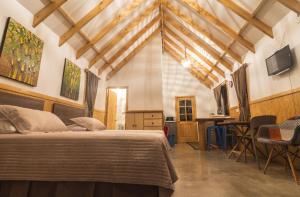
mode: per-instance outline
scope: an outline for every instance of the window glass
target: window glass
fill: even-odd
[[[180,121],[193,121],[193,113],[192,104],[192,100],[188,99],[183,99],[179,101],[179,109]]]
[[[180,115],[180,121],[186,121],[186,116],[184,115]]]
[[[179,102],[179,106],[185,106],[185,100],[180,100]]]
[[[186,106],[192,106],[192,101],[190,100],[186,100]]]
[[[180,114],[185,114],[186,112],[186,108],[184,107],[180,107]]]

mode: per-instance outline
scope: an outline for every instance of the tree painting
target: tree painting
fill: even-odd
[[[78,100],[79,94],[80,85],[80,81],[81,69],[76,65],[67,59],[65,59],[65,63],[63,77],[62,85],[61,90],[61,96],[63,96],[74,100]]]
[[[36,86],[38,79],[43,48],[43,41],[20,24],[13,19],[9,17],[8,19],[1,47],[0,70],[0,75],[9,78],[28,84],[32,86]]]

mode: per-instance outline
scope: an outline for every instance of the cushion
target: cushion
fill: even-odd
[[[106,126],[100,121],[94,118],[86,117],[80,117],[76,118],[72,118],[71,121],[72,121],[76,124],[81,126],[84,127],[90,131],[105,130],[106,128]]]
[[[5,119],[1,119],[1,116],[0,118],[0,134],[4,134],[15,133],[17,132],[16,128],[7,120]]]
[[[281,135],[280,128],[272,128],[272,127],[268,129],[269,134],[269,138],[273,140],[282,140]]]
[[[69,131],[87,131],[87,128],[80,126],[76,124],[71,124],[73,125],[68,125],[67,127]]]
[[[34,131],[38,131],[36,132],[43,131],[50,132],[63,131],[67,131],[67,128],[63,122],[55,115],[49,112],[42,111],[8,105],[0,105],[0,113],[9,121],[15,126],[18,132],[23,133]]]

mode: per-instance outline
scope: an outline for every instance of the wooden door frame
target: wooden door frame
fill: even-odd
[[[110,86],[106,87],[106,92],[105,107],[105,113],[106,111],[105,115],[104,120],[105,125],[107,125],[108,108],[108,104],[109,90],[112,89],[126,89],[126,111],[128,111],[128,86]],[[125,115],[126,117],[126,114]],[[125,126],[126,128],[126,125]]]

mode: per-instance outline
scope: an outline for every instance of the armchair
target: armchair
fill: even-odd
[[[288,163],[292,172],[293,177],[296,183],[298,183],[296,172],[293,163],[296,158],[299,158],[298,151],[294,152],[289,151],[289,146],[300,146],[300,117],[294,117],[287,120],[279,125],[265,125],[261,127],[258,132],[257,141],[261,143],[268,144],[272,147],[269,154],[268,159],[264,168],[264,173],[265,173],[270,163],[275,157],[280,156],[286,161],[286,167]]]

